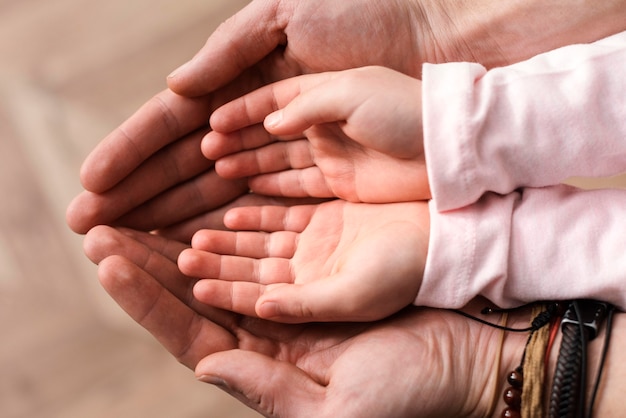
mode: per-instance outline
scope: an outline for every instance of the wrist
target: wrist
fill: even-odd
[[[454,29],[455,33],[439,34],[435,33],[435,39],[447,39],[450,47],[443,46],[445,59],[450,60],[478,62],[488,68],[507,65],[528,59],[538,54],[570,44],[592,42],[622,31],[626,29],[626,9],[619,1],[586,1],[574,7],[569,1],[560,1],[547,3],[538,1],[517,1],[473,0],[461,2],[457,1],[439,2],[437,7],[446,11],[438,14],[448,21],[437,25],[433,24],[433,32],[444,28],[447,32]],[[445,53],[446,48],[450,54]]]

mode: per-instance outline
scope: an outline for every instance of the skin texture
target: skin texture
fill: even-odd
[[[411,304],[417,295],[425,267],[429,232],[427,203],[421,202],[371,205],[348,203],[341,199],[315,205],[300,205],[292,207],[269,206],[240,208],[229,211],[225,218],[226,226],[238,232],[210,230],[199,231],[192,240],[193,248],[183,252],[177,261],[181,271],[189,276],[205,278],[194,286],[194,295],[200,302],[248,315],[286,322],[333,321],[371,321],[384,318]]]
[[[99,265],[98,276],[103,286],[128,314],[153,335],[181,363],[194,370],[200,380],[219,387],[267,417],[334,417],[339,409],[347,417],[451,417],[498,417],[505,406],[501,397],[506,385],[506,375],[519,364],[528,335],[524,333],[505,333],[448,311],[412,307],[381,321],[369,323],[281,324],[222,311],[197,302],[192,296],[192,289],[197,280],[183,275],[176,266],[178,255],[188,246],[184,243],[143,232],[100,226],[90,231],[85,240],[85,250],[90,259]],[[626,360],[623,347],[626,342],[626,315],[617,313],[594,416],[619,417],[623,414],[622,398],[625,390]],[[601,354],[606,327],[602,327],[599,335],[589,346],[589,362],[593,376]],[[507,325],[516,328],[527,327],[531,319],[527,308],[509,313]],[[560,342],[558,338],[549,357],[547,381],[551,381]],[[476,299],[464,310],[477,317],[481,308],[490,304]],[[206,227],[218,229],[219,219],[208,214]],[[482,317],[492,323],[502,323],[502,318],[498,315]]]
[[[91,260],[100,264],[99,279],[114,299],[176,357],[206,381],[217,384],[242,401],[269,417],[310,416],[335,416],[338,409],[346,412],[345,416],[489,416],[492,399],[500,398],[504,376],[492,370],[501,335],[448,312],[412,308],[380,322],[364,324],[286,325],[226,313],[199,303],[191,297],[196,280],[182,276],[174,263],[195,230],[224,228],[217,219],[230,207],[269,203],[265,198],[249,194],[246,181],[221,179],[199,152],[189,152],[208,131],[207,118],[218,107],[257,88],[292,76],[369,65],[384,65],[419,79],[422,62],[477,61],[489,68],[516,62],[557,47],[576,42],[589,42],[626,29],[626,8],[623,1],[582,1],[573,7],[570,1],[557,2],[480,0],[476,1],[384,1],[371,0],[333,1],[257,0],[219,27],[195,58],[168,78],[169,89],[158,94],[108,136],[87,158],[80,172],[85,191],[68,207],[67,222],[74,231],[87,234],[84,247]],[[619,351],[615,351],[600,405],[618,413],[620,409],[613,401],[624,372]],[[524,338],[505,336],[501,370],[510,370],[520,359]],[[100,224],[124,225],[147,231],[158,229],[161,237],[127,230],[123,233]],[[169,175],[159,173],[166,167]]]
[[[421,116],[421,81],[383,67],[364,67],[358,69],[302,76],[275,83],[237,99],[216,110],[211,117],[212,130],[203,140],[202,147],[205,157],[216,160],[216,170],[220,176],[228,178],[252,177],[248,183],[256,193],[297,197],[337,197],[354,202],[387,203],[430,199],[430,195],[424,155]]]
[[[219,106],[254,89],[282,79],[308,73],[339,70],[369,65],[383,65],[419,79],[421,63],[466,60],[479,62],[489,67],[509,64],[566,44],[593,41],[626,28],[626,9],[622,1],[586,2],[576,7],[565,1],[553,2],[549,5],[533,1],[503,2],[495,0],[467,1],[396,1],[353,0],[346,2],[325,1],[311,2],[279,0],[256,0],[220,26],[192,60],[168,78],[169,90],[159,93],[102,141],[86,159],[81,170],[81,179],[86,191],[75,198],[67,210],[67,222],[75,232],[84,233],[97,224],[117,224],[145,230],[180,227],[177,231],[192,229],[207,210],[220,207],[248,191],[245,182],[227,181],[217,178],[210,162],[198,160],[199,154],[185,152],[182,144],[206,133],[208,115]],[[162,166],[169,167],[171,175],[159,175]]]
[[[345,417],[485,416],[503,388],[504,374],[520,358],[525,340],[524,336],[512,335],[505,337],[501,360],[503,364],[499,371],[493,361],[499,356],[502,333],[451,312],[414,308],[409,308],[382,321],[366,323],[280,324],[221,311],[197,302],[191,295],[196,280],[181,274],[174,263],[186,244],[153,235],[101,226],[90,231],[85,240],[86,254],[99,265],[98,276],[103,286],[128,314],[149,331],[182,363],[194,370],[198,379],[218,386],[267,417],[333,417],[339,409]],[[476,314],[485,302],[479,302],[468,310]],[[528,315],[521,314],[519,321],[525,324]]]

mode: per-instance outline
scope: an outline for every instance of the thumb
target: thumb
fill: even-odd
[[[270,285],[266,291],[257,301],[255,308],[257,315],[262,318],[285,323],[301,323],[315,321],[369,321],[380,319],[385,314],[377,311],[377,293],[375,288],[367,286],[360,287],[349,285],[349,278],[333,275],[305,284],[279,284],[275,286]]]
[[[251,2],[250,4],[222,23],[208,39],[205,45],[191,60],[172,72],[168,77],[168,85],[171,90],[178,94],[185,96],[199,96],[207,94],[223,86],[235,78],[249,67],[257,63],[276,49],[279,43],[284,41],[284,34],[282,28],[278,27],[277,18],[277,7],[268,7],[267,2]],[[277,28],[269,31],[268,28]]]
[[[206,357],[197,365],[195,372],[198,379],[206,383],[214,384],[249,407],[268,417],[316,416],[324,397],[325,389],[302,370],[291,364],[273,359],[262,354],[251,351],[237,350],[231,350],[213,354]]]

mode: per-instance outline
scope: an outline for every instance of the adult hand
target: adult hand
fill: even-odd
[[[515,62],[568,43],[593,41],[624,29],[626,9],[622,1],[589,3],[588,7],[573,7],[565,1],[548,7],[536,0],[521,4],[491,0],[480,2],[424,2],[417,0],[366,0],[305,2],[293,0],[256,0],[219,27],[196,57],[170,77],[169,84],[173,91],[189,96],[202,96],[195,99],[181,97],[168,90],[158,94],[105,139],[87,158],[81,169],[81,181],[87,191],[76,198],[68,208],[67,221],[73,230],[82,234],[97,224],[121,224],[143,229],[151,229],[192,218],[248,192],[244,184],[217,181],[209,163],[198,159],[198,154],[188,152],[188,146],[207,132],[207,118],[216,107],[270,82],[306,73],[343,69],[368,65],[384,65],[412,76],[419,76],[422,63],[461,60],[477,61],[488,67]],[[122,219],[126,213],[133,213],[130,219]],[[162,168],[167,166],[169,175],[165,175]]]
[[[99,224],[117,224],[147,230],[181,221],[217,207],[247,192],[244,182],[226,182],[216,179],[211,163],[198,160],[201,154],[190,152],[188,147],[208,131],[207,121],[212,111],[220,105],[268,83],[312,71],[346,68],[373,63],[385,63],[409,73],[418,72],[421,64],[419,49],[421,43],[412,38],[412,27],[423,19],[413,15],[419,12],[419,7],[406,8],[401,2],[377,3],[360,1],[352,3],[336,3],[288,2],[291,10],[282,10],[287,3],[255,1],[221,26],[207,41],[201,61],[210,66],[201,70],[202,88],[195,93],[207,95],[190,100],[166,90],[157,95],[100,143],[88,157],[81,168],[81,181],[87,191],[76,198],[68,207],[67,222],[74,231],[82,233]],[[300,27],[300,20],[314,11],[318,8],[315,31],[303,26],[295,32],[283,30],[287,20],[294,27]],[[347,54],[352,49],[347,42],[341,49],[327,39],[338,36],[337,30],[344,32],[346,41],[360,39],[358,48]],[[181,93],[186,82],[196,78],[182,74],[169,79],[171,86]],[[290,50],[281,50],[280,45],[285,43],[287,35],[290,40]],[[365,27],[373,37],[366,41],[363,33]],[[318,49],[320,45],[325,45],[326,55]],[[122,217],[131,212],[130,219]],[[189,146],[180,145],[181,140]]]
[[[511,64],[564,45],[594,41],[626,29],[625,0],[581,5],[575,8],[566,2],[553,3],[548,7],[540,0],[513,3],[496,0],[482,0],[478,2],[405,0],[354,0],[344,1],[322,0],[311,2],[296,0],[255,0],[220,26],[194,58],[171,74],[168,81],[172,90],[187,96],[205,95],[222,86],[243,70],[263,62],[262,70],[266,82],[284,78],[286,72],[292,75],[337,70],[372,65],[382,65],[419,78],[423,62],[475,61],[489,68]]]
[[[500,363],[501,332],[450,312],[411,308],[398,315],[376,323],[286,325],[227,313],[197,303],[190,295],[195,280],[184,276],[178,271],[175,260],[185,245],[159,236],[127,230],[122,232],[102,225],[90,231],[85,240],[86,253],[99,265],[99,279],[106,290],[138,323],[154,335],[180,362],[193,369],[201,380],[217,385],[252,408],[269,417],[335,417],[340,412],[342,417],[488,416],[493,399],[500,399],[506,379],[504,374],[518,364],[527,335],[507,334]]]
[[[213,306],[248,315],[285,322],[344,321],[371,321],[384,318],[411,304],[415,300],[425,268],[429,234],[429,206],[423,202],[387,204],[357,204],[335,200],[317,205],[243,207],[227,212],[224,220],[227,227],[240,232],[209,230],[199,231],[192,240],[193,249],[183,251],[178,261],[181,271],[190,276],[211,279],[199,281],[194,288],[195,299]]]
[[[338,197],[353,202],[386,203],[430,199],[423,144],[421,96],[421,81],[384,67],[365,67],[345,71],[306,75],[277,82],[235,100],[217,109],[211,117],[212,131],[205,138],[202,145],[204,156],[216,160],[216,170],[222,177],[231,178],[255,176],[248,182],[254,191],[262,194],[288,196]],[[265,131],[259,124],[264,121]]]

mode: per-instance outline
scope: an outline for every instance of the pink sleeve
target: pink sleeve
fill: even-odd
[[[506,194],[520,187],[540,187],[559,184],[571,176],[602,177],[626,172],[626,31],[592,44],[574,45],[555,50],[518,64],[486,71],[481,65],[472,63],[424,64],[423,72],[424,143],[431,190],[439,211],[459,208],[475,202],[487,191]]]
[[[424,279],[414,304],[422,306],[453,308],[461,307],[478,295],[482,295],[501,307],[511,307],[537,300],[592,298],[611,302],[622,309],[626,308],[626,191],[609,189],[592,191],[583,191],[567,186],[555,186],[539,189],[526,189],[503,196],[488,192],[475,204],[458,210],[440,212],[431,204],[431,238]]]

